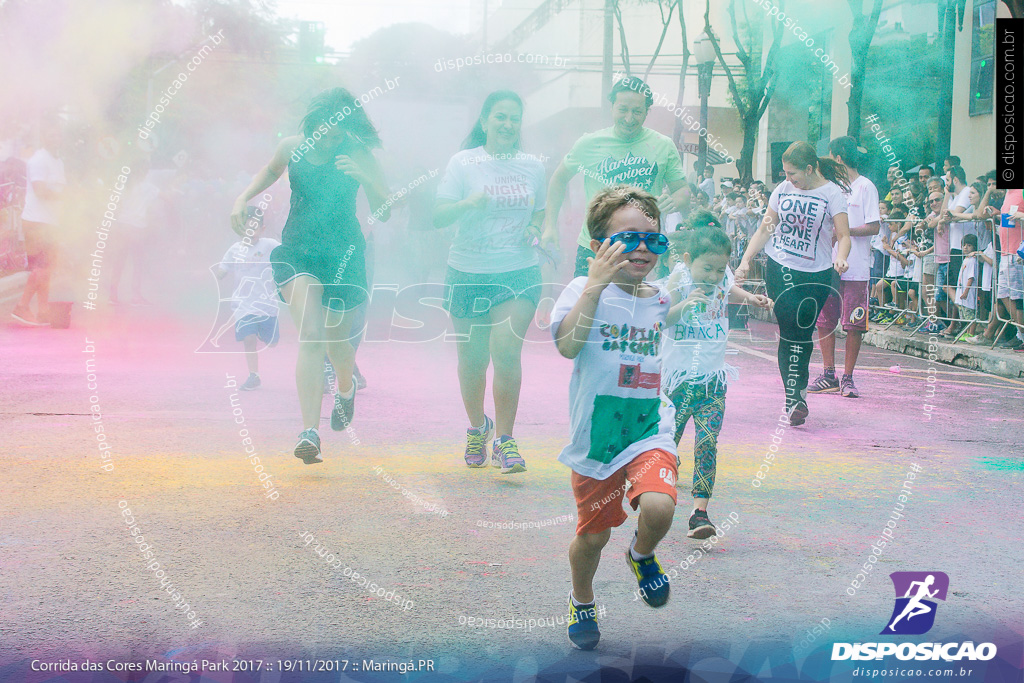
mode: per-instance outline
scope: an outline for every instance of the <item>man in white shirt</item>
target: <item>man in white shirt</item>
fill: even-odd
[[[27,162],[27,182],[25,204],[22,214],[22,221],[29,272],[29,277],[19,302],[12,313],[13,318],[24,325],[41,326],[48,324],[49,317],[48,304],[51,266],[56,252],[56,238],[55,231],[59,216],[61,196],[66,184],[63,162],[56,156],[61,140],[61,130],[57,121],[47,121],[40,124],[40,147]],[[33,315],[29,306],[34,295],[37,300],[37,313]]]
[[[945,226],[949,234],[949,260],[948,273],[951,280],[958,276],[963,260],[962,242],[964,234],[965,223],[955,219],[950,212],[955,211],[959,213],[966,212],[970,205],[969,194],[970,188],[966,183],[966,173],[960,165],[950,165],[945,174],[946,194],[940,221]],[[957,315],[957,306],[950,306],[949,316],[955,319]],[[945,163],[950,163],[956,157],[948,157]],[[949,286],[950,292],[955,292],[955,286]]]
[[[823,373],[808,388],[809,393],[841,393],[844,397],[857,398],[859,394],[853,382],[853,374],[868,320],[868,291],[872,259],[871,240],[880,231],[879,201],[877,189],[869,180],[858,172],[861,154],[853,137],[845,136],[832,140],[829,146],[830,158],[844,165],[851,188],[847,198],[851,247],[848,259],[849,269],[841,275],[837,291],[833,291],[823,306],[817,322],[819,342],[824,364]],[[844,373],[840,382],[835,373],[835,329],[840,320],[847,334],[845,345]]]

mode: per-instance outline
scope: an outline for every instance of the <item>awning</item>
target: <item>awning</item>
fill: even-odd
[[[726,163],[725,157],[719,152],[709,147],[706,149],[706,163],[713,165],[718,165]],[[677,143],[677,148],[681,154],[686,153],[696,156],[698,155],[699,143],[692,142]]]

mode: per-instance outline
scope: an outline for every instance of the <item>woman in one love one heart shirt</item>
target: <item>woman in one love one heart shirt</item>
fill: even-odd
[[[806,391],[810,358],[813,351],[812,337],[821,308],[838,283],[832,283],[836,273],[845,273],[851,246],[845,193],[850,189],[844,166],[832,159],[819,157],[807,142],[796,142],[787,149],[782,159],[787,178],[772,191],[766,214],[750,243],[735,274],[738,282],[745,278],[754,257],[764,248],[768,258],[764,275],[768,295],[775,303],[774,310],[779,326],[778,360],[786,396],[786,411],[792,426],[802,424],[807,416]],[[833,260],[833,240],[838,244],[836,254]]]

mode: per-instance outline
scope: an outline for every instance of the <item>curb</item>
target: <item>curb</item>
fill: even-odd
[[[909,337],[901,331],[870,329],[864,335],[863,342],[867,345],[953,366],[975,370],[1003,377],[1014,379],[1024,378],[1024,353],[992,349],[988,347],[961,343],[954,344],[938,340],[935,336],[924,333]],[[755,308],[750,311],[752,317],[765,322],[776,323],[774,316],[769,312]]]
[[[875,347],[899,352],[905,355],[917,357],[954,366],[976,370],[999,376],[1016,379],[1024,376],[1024,353],[991,349],[986,346],[980,346],[963,343],[953,344],[936,339],[934,335],[920,335],[908,337],[899,332],[869,330],[864,337],[864,343]]]

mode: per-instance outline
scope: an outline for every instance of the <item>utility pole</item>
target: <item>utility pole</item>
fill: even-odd
[[[956,26],[957,9],[954,0],[941,0],[938,4],[941,52],[939,62],[939,75],[940,87],[938,109],[937,133],[933,159],[941,168],[942,161],[951,153],[952,97],[954,73]]]

